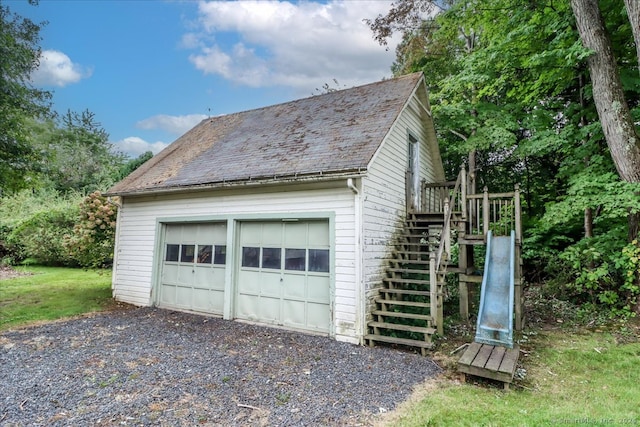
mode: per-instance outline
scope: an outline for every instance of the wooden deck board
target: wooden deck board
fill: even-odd
[[[506,390],[513,380],[519,356],[519,349],[517,345],[512,350],[504,347],[473,342],[467,349],[458,362],[458,371],[463,373],[491,379],[503,382]]]
[[[490,345],[483,344],[479,352],[478,352],[471,365],[475,367],[484,368],[491,355],[492,351],[494,347]]]
[[[469,346],[463,355],[460,359],[458,363],[461,364],[467,365],[471,365],[472,362],[482,345],[479,343],[474,342],[469,345]]]
[[[498,371],[503,361],[506,350],[506,348],[502,347],[496,347],[494,351],[492,351],[491,356],[487,363],[486,362],[485,368],[492,371]]]
[[[499,369],[499,372],[509,373],[512,377],[515,372],[515,367],[517,363],[519,356],[519,351],[507,351],[502,362]]]

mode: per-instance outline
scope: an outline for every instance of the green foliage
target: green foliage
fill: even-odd
[[[108,134],[96,120],[92,112],[86,110],[80,113],[68,111],[59,122],[49,121],[32,123],[30,128],[33,146],[41,152],[46,162],[40,166],[40,179],[41,185],[48,186],[63,193],[72,192],[87,194],[96,190],[105,190],[120,179],[120,172],[125,164],[125,157],[121,154],[113,152],[108,140]]]
[[[121,167],[118,173],[115,181],[119,181],[123,179],[137,169],[143,164],[149,160],[153,157],[153,153],[151,151],[147,151],[136,158],[128,160]]]
[[[72,262],[63,244],[63,238],[73,228],[79,210],[71,205],[60,209],[45,210],[37,212],[20,223],[7,237],[7,242],[19,259],[34,258],[43,265],[71,265]]]
[[[385,39],[395,31],[403,31],[403,37],[392,69],[396,75],[423,70],[430,90],[435,124],[446,170],[453,177],[470,152],[475,153],[477,188],[488,187],[490,191],[511,191],[515,183],[521,183],[526,238],[523,250],[527,278],[534,281],[552,279],[559,293],[616,314],[630,305],[635,294],[626,288],[625,275],[629,270],[638,284],[638,272],[621,267],[628,214],[640,212],[640,190],[637,185],[622,182],[618,176],[595,109],[586,59],[591,53],[582,46],[569,2],[538,2],[520,3],[509,0],[464,1],[444,2],[442,12],[416,26],[416,13],[429,0],[400,0],[393,5],[389,14],[369,23],[377,39]],[[636,119],[640,116],[640,77],[637,70],[638,59],[629,22],[620,1],[606,0],[598,3],[609,30],[628,102]],[[585,212],[591,212],[594,238],[585,239]]]
[[[64,244],[73,259],[78,262],[81,266],[94,268],[106,266],[112,262],[115,239],[115,231],[117,215],[117,206],[97,191],[87,196],[80,205],[79,220],[73,228],[73,233],[64,237]]]
[[[29,143],[25,123],[29,118],[46,116],[49,112],[49,101],[51,93],[33,88],[29,80],[30,74],[37,68],[40,52],[39,44],[40,38],[39,34],[41,25],[12,13],[7,6],[0,4],[0,191],[13,192],[27,185],[26,178],[38,159],[38,153],[34,151]]]
[[[77,207],[80,198],[72,194],[62,196],[57,192],[49,190],[32,191],[24,190],[10,196],[0,197],[0,256],[10,263],[16,263],[28,258],[37,258],[41,263],[67,265],[73,262],[62,246],[62,237],[72,231],[79,211]]]

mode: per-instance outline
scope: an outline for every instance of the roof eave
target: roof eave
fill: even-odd
[[[323,172],[301,175],[298,174],[286,176],[254,178],[250,178],[241,180],[216,182],[212,183],[178,186],[149,188],[108,192],[103,195],[107,196],[143,196],[205,191],[219,189],[227,189],[243,187],[255,187],[267,185],[300,184],[333,181],[351,178],[359,178],[364,176],[367,172],[366,168],[358,168],[343,171]]]

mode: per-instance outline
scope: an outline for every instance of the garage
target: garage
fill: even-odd
[[[162,268],[159,289],[158,305],[163,308],[203,312],[222,315],[224,303],[226,257],[226,221],[215,223],[181,224],[166,224],[164,228]]]
[[[235,314],[237,318],[247,320],[322,333],[329,333],[331,323],[330,290],[331,286],[330,273],[331,265],[329,237],[329,224],[327,220],[307,221],[284,220],[267,222],[240,222],[239,264],[238,269],[235,304]]]

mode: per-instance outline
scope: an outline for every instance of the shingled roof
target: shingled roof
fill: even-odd
[[[365,172],[376,151],[422,79],[422,72],[409,75],[263,108],[205,119],[108,191],[111,195],[143,194],[185,189],[209,188],[225,184],[261,180],[289,180],[317,175],[327,177],[338,174]]]

